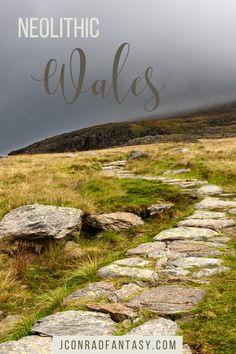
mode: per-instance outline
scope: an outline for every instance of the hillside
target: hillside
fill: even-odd
[[[112,123],[90,127],[75,131],[55,136],[33,144],[18,150],[12,152],[8,155],[26,154],[80,151],[126,145],[133,145],[157,142],[180,141],[195,141],[199,138],[209,138],[230,137],[236,135],[236,105],[223,105],[225,106],[171,118],[166,118],[150,119],[126,122]]]

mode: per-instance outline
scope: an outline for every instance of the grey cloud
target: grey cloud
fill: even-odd
[[[236,47],[235,43],[236,25],[236,4],[234,0],[144,0],[110,0],[70,0],[56,0],[35,2],[23,1],[5,3],[1,10],[0,35],[0,153],[6,153],[11,150],[52,135],[93,125],[108,122],[149,117],[143,108],[147,95],[136,98],[130,95],[123,105],[117,104],[111,95],[104,100],[87,94],[82,95],[80,99],[72,105],[65,105],[59,93],[52,96],[45,95],[42,84],[32,80],[30,74],[42,75],[43,68],[48,59],[54,57],[61,62],[67,62],[71,51],[76,47],[81,47],[86,53],[88,67],[86,85],[97,79],[107,79],[111,84],[111,67],[115,51],[122,42],[130,42],[131,49],[121,82],[122,90],[125,90],[132,78],[143,73],[146,67],[153,66],[155,82],[159,87],[165,81],[166,87],[161,93],[160,107],[151,114],[158,116],[228,101],[235,100],[236,78]],[[96,39],[67,39],[61,40],[17,39],[17,17],[33,17],[89,17],[94,16],[100,18],[100,37]]]

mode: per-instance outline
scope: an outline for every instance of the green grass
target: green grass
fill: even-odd
[[[228,256],[225,260],[226,264],[230,266],[231,270],[228,272],[212,277],[211,282],[204,300],[194,312],[196,316],[193,321],[184,323],[184,322],[181,323],[182,333],[184,336],[185,340],[195,351],[195,353],[214,354],[236,354],[236,270],[236,256],[234,252],[234,255]],[[236,251],[236,240],[234,240],[231,245],[235,253]]]

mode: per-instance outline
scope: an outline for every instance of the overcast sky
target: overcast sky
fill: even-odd
[[[121,91],[126,90],[134,77],[142,75],[148,66],[154,67],[152,79],[156,86],[160,88],[164,82],[165,86],[160,95],[160,105],[151,115],[158,116],[233,100],[236,94],[236,0],[230,0],[105,0],[49,0],[31,1],[27,0],[7,1],[0,0],[1,7],[0,40],[0,153],[4,154],[12,150],[53,135],[97,124],[139,118],[147,118],[148,114],[143,108],[148,97],[147,93],[136,98],[130,94],[122,105],[118,104],[111,93],[105,100],[85,93],[72,105],[65,104],[59,91],[53,96],[46,95],[42,82],[32,80],[31,75],[42,77],[45,64],[50,58],[56,58],[60,64],[64,63],[68,64],[70,53],[76,47],[82,48],[86,54],[87,64],[85,84],[90,85],[94,80],[105,79],[111,86],[111,74],[114,55],[120,44],[126,42],[130,43],[130,53],[120,79]],[[100,36],[95,39],[23,39],[19,39],[17,31],[18,17],[52,17],[57,21],[59,17],[97,17],[100,21]]]

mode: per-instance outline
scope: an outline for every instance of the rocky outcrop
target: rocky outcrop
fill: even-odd
[[[30,241],[41,239],[58,239],[63,238],[71,234],[75,231],[80,231],[82,220],[83,212],[79,209],[59,207],[55,206],[43,205],[33,204],[35,205],[26,205],[13,210],[5,216],[0,223],[0,238],[18,239],[22,239]]]
[[[99,230],[112,230],[119,231],[123,229],[127,229],[131,227],[143,225],[143,223],[144,223],[140,217],[132,213],[124,212],[117,212],[115,213],[104,214],[96,215],[91,215],[86,218],[85,222],[88,227]]]

